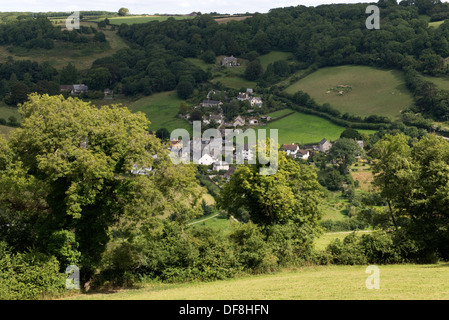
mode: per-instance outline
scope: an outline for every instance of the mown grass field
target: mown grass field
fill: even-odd
[[[337,266],[337,265],[306,267],[293,270],[286,270],[272,274],[245,276],[229,280],[200,283],[166,284],[149,284],[137,289],[120,290],[101,294],[85,294],[72,297],[68,299],[99,300],[244,300],[432,300],[444,300],[449,299],[449,288],[448,281],[449,263],[422,265],[405,264],[401,265],[379,265],[379,289],[367,289],[366,282],[369,274],[365,273],[367,265],[351,266]]]
[[[399,71],[395,70],[383,70],[371,67],[363,66],[340,66],[336,67],[328,67],[320,69],[304,78],[292,84],[285,89],[286,92],[293,94],[300,90],[306,92],[320,104],[327,103],[344,113],[348,113],[361,116],[378,115],[387,116],[393,118],[399,116],[401,110],[406,108],[413,104],[413,97],[406,87],[403,74]],[[338,85],[351,86],[350,90],[340,95]]]
[[[161,128],[165,128],[171,131],[178,128],[182,128],[192,132],[192,126],[186,121],[176,116],[178,112],[180,104],[183,100],[178,97],[176,91],[166,91],[168,92],[157,93],[150,96],[144,97],[136,101],[129,104],[128,107],[132,112],[144,112],[151,123],[150,130],[155,131]]]
[[[295,113],[284,118],[272,122],[263,127],[265,129],[278,129],[279,144],[293,143],[291,142],[302,144],[317,143],[324,138],[330,141],[337,139],[344,130],[344,128],[333,123],[325,119],[312,115],[295,112]],[[369,130],[359,130],[359,132],[366,133],[372,133],[375,131]]]

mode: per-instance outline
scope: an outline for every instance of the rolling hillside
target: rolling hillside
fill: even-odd
[[[413,98],[410,92],[406,88],[403,75],[400,71],[392,70],[385,70],[364,66],[339,66],[337,67],[328,67],[320,69],[306,77],[292,84],[284,90],[288,93],[293,94],[299,90],[306,92],[320,104],[328,103],[333,107],[343,112],[360,116],[379,115],[395,118],[399,115],[401,110],[410,106],[413,102]]]

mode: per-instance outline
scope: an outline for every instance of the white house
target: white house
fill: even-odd
[[[288,154],[286,155],[296,155],[299,150],[299,146],[295,144],[285,144],[282,146],[282,150]]]
[[[202,156],[198,161],[198,164],[203,165],[210,165],[217,161],[218,160],[213,158],[207,153],[203,155]]]
[[[213,164],[213,170],[216,171],[225,170],[229,170],[229,163],[228,163],[224,161],[218,161]]]

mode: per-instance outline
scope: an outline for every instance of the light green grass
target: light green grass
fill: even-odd
[[[146,114],[151,123],[150,130],[156,131],[161,128],[167,128],[170,132],[175,129],[180,128],[187,129],[190,133],[192,129],[191,125],[186,121],[178,117],[177,116],[180,104],[183,100],[178,97],[176,91],[166,91],[168,92],[157,93],[150,96],[144,97],[130,104],[128,107],[131,111],[135,112],[140,111]]]
[[[249,276],[228,280],[198,283],[170,284],[151,284],[139,289],[122,290],[100,294],[83,294],[68,299],[113,300],[243,300],[396,300],[406,300],[449,299],[449,290],[448,281],[449,263],[443,264],[421,265],[406,264],[402,265],[379,265],[379,289],[367,289],[366,282],[369,275],[366,271],[366,265],[354,266],[324,266],[306,267],[296,270],[287,270],[273,274],[253,276]]]
[[[344,130],[344,128],[333,123],[328,120],[312,115],[295,112],[294,114],[272,122],[263,127],[265,129],[278,129],[279,144],[294,143],[304,144],[317,143],[324,138],[330,141],[338,139]],[[358,130],[361,132],[370,134],[376,132],[371,130]]]
[[[441,90],[449,90],[449,77],[439,77],[427,76],[423,76],[424,79],[433,83]]]
[[[348,113],[361,116],[376,115],[380,115],[395,118],[400,115],[400,111],[408,107],[413,104],[413,98],[410,92],[406,89],[403,73],[397,70],[383,70],[371,67],[363,66],[340,66],[322,68],[287,87],[284,91],[293,94],[300,90],[306,92],[320,104],[327,103],[344,113]],[[336,88],[340,85],[348,85],[352,87],[352,90],[341,95],[329,89]]]
[[[444,19],[443,21],[439,21],[429,22],[428,26],[431,27],[437,28],[442,24],[444,23]]]
[[[292,53],[279,51],[272,51],[272,52],[260,56],[259,59],[261,64],[263,68],[265,68],[271,63],[273,63],[277,61],[286,60],[293,57]]]

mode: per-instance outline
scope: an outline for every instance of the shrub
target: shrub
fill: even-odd
[[[332,257],[332,263],[339,264],[349,265],[366,264],[367,260],[362,247],[359,242],[354,232],[343,239],[345,240],[336,239],[331,242],[326,249],[326,252],[330,253]]]
[[[257,226],[251,222],[243,224],[238,224],[231,233],[230,237],[233,242],[236,255],[244,270],[254,273],[261,273],[274,270],[277,266],[277,258],[272,252],[268,244],[264,239],[263,235]]]
[[[59,273],[59,264],[55,257],[46,255],[35,251],[31,251],[24,253],[13,253],[4,242],[0,242],[0,299],[5,300],[23,300],[40,299],[49,296],[54,296],[62,294],[65,290],[65,283],[66,275]]]

